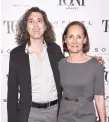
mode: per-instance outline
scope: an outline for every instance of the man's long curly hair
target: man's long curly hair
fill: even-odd
[[[27,24],[28,18],[31,14],[33,12],[38,12],[42,14],[45,24],[47,28],[44,34],[44,40],[49,42],[53,42],[57,39],[55,39],[55,34],[53,30],[53,28],[51,24],[48,19],[47,14],[42,10],[37,7],[32,7],[32,8],[26,11],[26,12],[18,22],[16,26],[16,40],[18,45],[20,45],[27,42],[30,44],[30,39],[29,32],[28,34],[26,27],[27,29]]]

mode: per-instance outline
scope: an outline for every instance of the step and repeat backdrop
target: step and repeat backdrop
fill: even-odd
[[[1,105],[2,113],[1,111],[2,122],[7,122],[7,106],[6,108],[7,102],[7,79],[9,66],[9,58],[10,52],[13,48],[17,46],[15,38],[15,30],[16,24],[17,22],[27,9],[28,9],[34,6],[40,7],[42,9],[47,13],[49,19],[53,26],[56,36],[56,43],[59,44],[62,50],[62,34],[64,29],[69,22],[77,20],[78,21],[82,21],[80,22],[84,23],[87,28],[89,34],[90,44],[91,49],[90,50],[89,54],[98,56],[102,56],[105,62],[104,76],[105,84],[105,100],[106,104],[107,122],[109,122],[109,12],[109,0],[12,0],[6,1],[8,0],[3,0],[1,1],[2,19],[2,47],[1,51],[2,59],[2,92]]]

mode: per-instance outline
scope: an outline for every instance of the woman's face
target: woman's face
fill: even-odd
[[[69,53],[78,53],[83,52],[83,46],[86,42],[86,38],[84,34],[84,30],[83,32],[82,26],[81,28],[79,25],[71,25],[73,26],[69,26],[71,27],[69,28],[67,33],[65,37],[65,42],[69,51]]]

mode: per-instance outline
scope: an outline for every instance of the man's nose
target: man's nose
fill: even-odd
[[[37,27],[38,27],[38,22],[34,22],[34,26]]]

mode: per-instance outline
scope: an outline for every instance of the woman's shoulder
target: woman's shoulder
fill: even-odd
[[[94,67],[95,71],[97,69],[103,69],[104,67],[104,65],[99,62],[95,57],[92,57],[92,59],[90,63],[91,63],[92,67]]]
[[[102,64],[94,57],[92,57],[92,63],[96,65],[104,65]]]
[[[58,65],[62,65],[65,64],[66,60],[66,56],[65,58],[62,58],[58,63]]]

